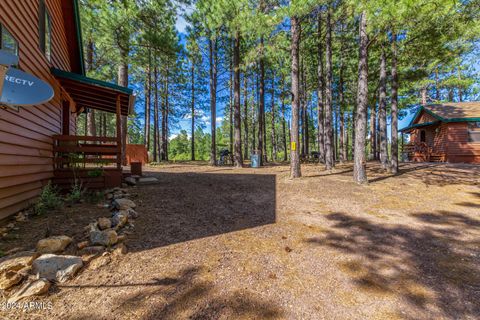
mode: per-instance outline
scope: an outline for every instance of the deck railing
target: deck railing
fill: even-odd
[[[117,138],[105,137],[77,136],[67,135],[57,135],[53,137],[54,143],[54,158],[55,168],[59,169],[77,167],[83,168],[113,165],[116,165],[117,169],[121,169],[121,147],[118,142]]]

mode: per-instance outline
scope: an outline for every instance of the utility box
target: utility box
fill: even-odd
[[[255,153],[254,153],[252,154],[251,155],[251,167],[254,168],[259,168],[260,166],[260,158],[259,154]]]
[[[131,174],[134,175],[138,176],[142,176],[142,162],[132,162],[130,163],[131,167]]]

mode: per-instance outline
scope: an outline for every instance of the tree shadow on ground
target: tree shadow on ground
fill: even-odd
[[[403,176],[417,179],[428,185],[436,185],[441,186],[462,184],[463,185],[480,185],[480,181],[478,178],[480,175],[480,166],[461,164],[450,165],[441,163],[405,163],[400,165],[398,175],[384,175],[386,173],[379,166],[369,167],[369,171],[379,174],[383,172],[382,176],[369,179],[369,183],[374,183],[395,177]]]
[[[423,222],[422,228],[413,228],[403,225],[387,225],[375,223],[367,219],[356,217],[343,213],[328,214],[327,219],[334,223],[333,228],[326,232],[325,236],[306,239],[308,243],[326,246],[350,255],[351,259],[339,266],[361,290],[376,294],[397,296],[411,305],[418,313],[406,315],[407,318],[422,318],[421,314],[428,318],[474,319],[480,317],[480,243],[479,237],[480,221],[454,212],[443,211],[435,213],[417,213],[411,216]]]
[[[253,174],[171,173],[148,172],[148,175],[158,177],[159,184],[142,186],[137,198],[135,198],[141,218],[135,221],[136,232],[129,237],[128,247],[130,251],[139,251],[186,241],[272,224],[276,222],[276,175]]]
[[[211,319],[226,318],[259,319],[275,319],[281,317],[283,311],[271,301],[263,301],[254,297],[251,292],[235,292],[226,296],[218,294],[212,282],[198,278],[202,271],[201,267],[194,266],[180,271],[177,278],[154,279],[146,284],[131,284],[117,285],[118,287],[133,286],[142,290],[135,290],[113,308],[112,313],[112,318],[125,319],[131,318],[148,320],[153,319]],[[89,314],[85,313],[74,317],[72,319],[96,319],[99,317],[93,313]],[[104,285],[98,285],[97,289],[105,289]],[[93,286],[79,286],[75,288],[84,288]]]

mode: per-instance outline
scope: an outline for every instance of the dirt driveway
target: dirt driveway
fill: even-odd
[[[352,183],[351,165],[342,165],[330,174],[315,165],[303,166],[304,177],[293,181],[288,178],[289,166],[273,166],[261,169],[214,168],[196,164],[172,164],[148,169],[148,174],[159,178],[159,184],[135,187],[133,192],[141,217],[135,222],[135,231],[128,240],[129,253],[114,260],[98,270],[86,269],[75,279],[63,285],[45,299],[54,303],[51,310],[25,314],[7,314],[6,318],[76,319],[479,319],[480,313],[480,167],[444,165],[403,165],[400,177],[392,177],[381,172],[377,166],[369,165],[370,185],[358,186]]]

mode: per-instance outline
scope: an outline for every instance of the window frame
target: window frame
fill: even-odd
[[[480,143],[480,122],[468,122],[467,129],[467,139],[468,143]],[[473,138],[473,136],[476,136],[476,138]]]
[[[45,0],[40,0],[39,3],[39,45],[40,49],[45,55],[48,61],[51,62],[52,54],[52,20],[51,15],[46,4]]]
[[[19,43],[18,41],[6,27],[0,22],[0,50],[6,50],[4,49],[3,48],[3,40],[4,32],[6,32],[11,38],[14,41],[15,45],[14,51],[12,54],[16,55],[18,58],[19,54]]]
[[[420,142],[426,142],[426,130],[420,130]]]

